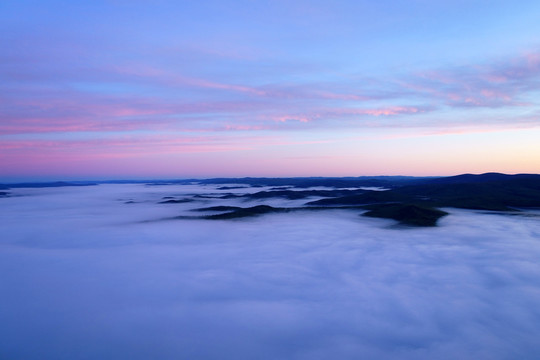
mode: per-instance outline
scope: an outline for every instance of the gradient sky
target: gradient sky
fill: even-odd
[[[407,0],[399,1],[113,1],[1,1],[0,7],[0,180],[47,179],[266,176],[446,175],[468,172],[540,173],[540,1]]]

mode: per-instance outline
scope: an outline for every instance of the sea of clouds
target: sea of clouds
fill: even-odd
[[[218,205],[255,206],[253,201],[206,199],[180,204],[157,204],[165,196],[188,198],[194,194],[237,193],[265,190],[249,188],[221,191],[215,186],[125,184],[12,190],[10,197],[0,199],[0,359],[236,359],[315,359],[536,359],[540,358],[540,211],[528,212],[531,216],[515,216],[451,209],[436,228],[410,228],[397,226],[390,220],[360,217],[357,210],[304,211],[233,220],[172,219],[177,216],[198,215],[189,209]],[[275,206],[298,206],[307,201],[271,199],[263,203]]]

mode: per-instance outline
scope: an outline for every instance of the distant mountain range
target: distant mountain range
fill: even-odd
[[[159,179],[137,180],[115,180],[93,181],[73,181],[39,182],[9,183],[0,184],[0,190],[5,190],[11,188],[22,188],[24,187],[31,188],[73,186],[85,186],[103,184],[139,184],[162,185],[187,184],[238,184],[247,185],[255,187],[260,186],[293,186],[299,188],[305,188],[318,186],[335,187],[348,187],[371,186],[384,187],[416,182],[435,178],[433,177],[386,176],[363,176],[361,177],[303,177],[281,178],[261,178],[255,177],[233,178],[188,179],[183,179],[163,180]]]
[[[521,182],[525,183],[538,181],[540,175],[534,174],[522,174],[510,175],[492,172],[478,175],[467,174],[445,177],[424,177],[402,176],[371,176],[349,177],[301,177],[279,178],[255,177],[231,178],[187,179],[178,179],[166,180],[158,179],[136,180],[113,180],[91,181],[72,181],[38,182],[6,183],[0,184],[0,190],[5,190],[9,188],[19,188],[28,187],[32,188],[72,186],[86,186],[102,184],[152,184],[157,185],[180,184],[240,184],[252,186],[291,186],[302,188],[318,186],[335,187],[354,187],[365,186],[392,187],[417,184],[483,183],[494,182]]]

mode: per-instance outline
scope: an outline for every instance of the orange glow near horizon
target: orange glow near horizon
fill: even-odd
[[[540,128],[506,131],[423,135],[393,138],[386,132],[374,132],[360,140],[354,137],[328,141],[299,142],[292,139],[266,142],[264,137],[256,138],[244,138],[241,146],[235,145],[241,141],[235,138],[228,144],[215,145],[207,141],[180,141],[164,142],[158,147],[142,142],[134,147],[131,142],[71,143],[72,152],[58,151],[58,145],[47,143],[26,143],[19,147],[3,143],[2,150],[11,154],[1,159],[6,169],[11,167],[15,169],[12,174],[4,173],[5,177],[30,177],[37,172],[52,177],[94,177],[101,174],[108,178],[129,178],[154,177],[181,178],[262,176],[267,177],[404,175],[417,176],[441,176],[465,173],[500,172],[509,173],[540,173],[540,146],[534,141],[540,137]]]

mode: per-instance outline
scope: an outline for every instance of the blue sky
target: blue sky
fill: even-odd
[[[85,3],[62,1],[19,1],[0,4],[0,79],[0,160],[4,164],[0,178],[26,178],[236,176],[327,176],[391,174],[434,175],[489,171],[516,172],[540,172],[540,148],[536,140],[540,134],[540,3],[532,1],[292,1],[153,1],[98,1]]]

